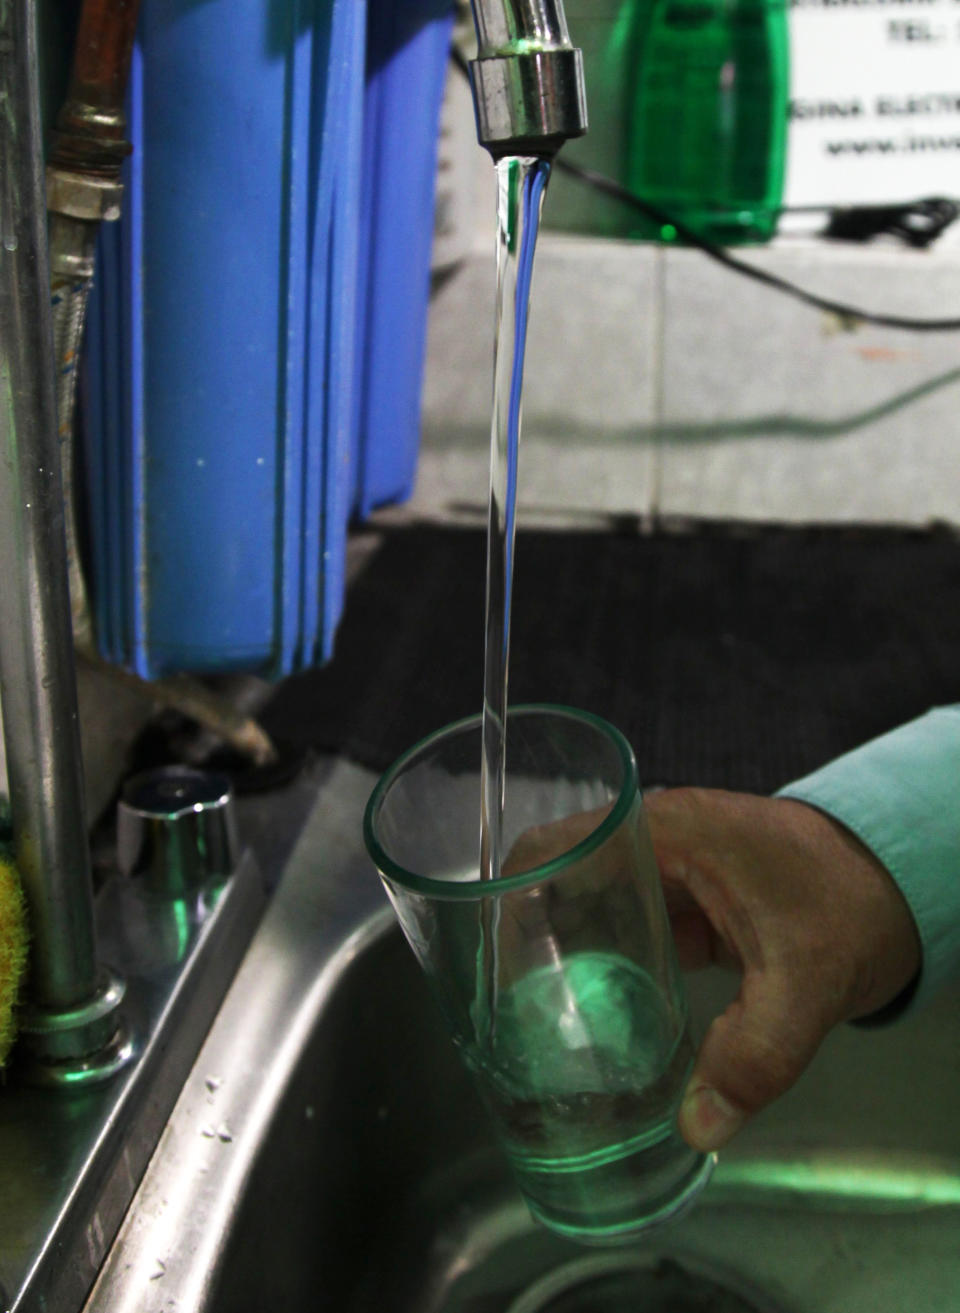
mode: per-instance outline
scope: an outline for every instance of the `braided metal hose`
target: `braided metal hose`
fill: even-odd
[[[92,652],[94,644],[93,627],[87,586],[82,563],[78,517],[75,428],[78,365],[89,297],[92,286],[97,225],[91,222],[54,214],[50,216],[51,293],[59,441],[65,505],[65,525],[73,634],[76,647],[85,652]]]

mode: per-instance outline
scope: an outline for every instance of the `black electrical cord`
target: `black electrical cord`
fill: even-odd
[[[671,225],[681,239],[725,267],[821,310],[833,313],[847,323],[863,322],[885,327],[919,331],[960,331],[960,318],[930,320],[871,312],[808,291],[789,281],[734,256],[727,249],[717,246],[701,237],[675,217],[639,197],[615,181],[599,173],[557,158],[554,163],[554,168],[606,195],[613,197],[662,225]]]
[[[669,225],[686,244],[699,250],[722,266],[822,311],[832,313],[850,327],[861,322],[883,327],[923,332],[960,331],[960,318],[924,319],[871,312],[808,291],[787,280],[732,255],[726,248],[718,246],[700,236],[674,216],[638,196],[620,183],[600,173],[557,157],[552,165],[556,170],[626,205],[663,226]],[[462,51],[453,46],[451,53],[452,61],[459,71],[469,79],[469,64]],[[955,217],[956,207],[949,201],[950,212],[942,211],[939,218],[941,229]],[[943,201],[924,203],[934,207],[943,206]]]

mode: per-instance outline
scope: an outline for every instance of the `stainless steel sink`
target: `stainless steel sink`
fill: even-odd
[[[89,1312],[291,1313],[321,1308],[355,1313],[505,1313],[509,1310],[609,1308],[588,1298],[591,1283],[657,1271],[729,1288],[742,1302],[660,1304],[673,1310],[738,1308],[796,1313],[957,1313],[960,1295],[960,990],[910,1021],[880,1032],[848,1027],[835,1033],[797,1089],[758,1120],[723,1156],[712,1184],[690,1216],[629,1249],[600,1257],[548,1234],[531,1221],[515,1190],[478,1103],[359,845],[359,817],[373,778],[340,763],[327,779],[295,855],[201,1055],[87,1307]],[[729,981],[707,974],[692,983],[694,1010],[702,1025],[729,994]]]

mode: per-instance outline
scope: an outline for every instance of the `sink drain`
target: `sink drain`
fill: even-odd
[[[599,1255],[579,1259],[554,1270],[534,1283],[510,1307],[507,1313],[783,1313],[757,1294],[749,1293],[734,1279],[697,1269],[673,1258],[641,1255]]]

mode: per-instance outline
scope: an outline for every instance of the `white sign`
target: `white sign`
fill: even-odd
[[[934,196],[960,198],[960,0],[790,0],[790,115],[784,201],[785,206],[849,206],[906,202]]]

